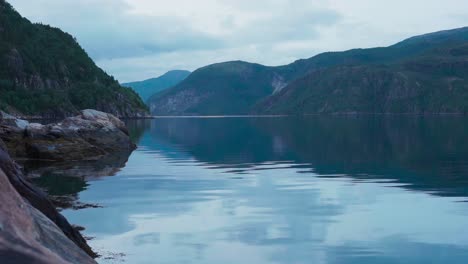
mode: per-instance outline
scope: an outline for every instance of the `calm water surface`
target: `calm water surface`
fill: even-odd
[[[98,167],[75,168],[65,173],[72,177],[57,177],[48,172],[40,172],[43,176],[38,181],[52,193],[68,195],[85,203],[95,203],[104,207],[63,211],[72,222],[85,227],[84,235],[94,238],[89,243],[104,256],[97,261],[101,263],[160,263],[253,264],[276,263],[286,264],[327,263],[468,263],[468,119],[451,117],[320,117],[298,118],[193,118],[161,119],[129,122],[133,137],[140,147],[126,160],[111,161]]]

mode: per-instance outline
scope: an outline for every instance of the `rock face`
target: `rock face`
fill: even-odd
[[[11,154],[16,158],[61,161],[92,160],[99,159],[111,153],[122,152],[131,152],[136,147],[131,141],[124,123],[113,115],[93,110],[83,110],[80,115],[68,118],[58,123],[43,125],[34,123],[23,125],[24,123],[17,120],[7,122],[10,124],[14,123],[19,125],[9,126],[0,124],[0,136],[6,144]]]
[[[96,263],[91,257],[95,255],[79,232],[72,227],[62,215],[58,213],[45,194],[27,182],[18,166],[10,157],[4,148],[4,145],[0,139],[0,263]]]

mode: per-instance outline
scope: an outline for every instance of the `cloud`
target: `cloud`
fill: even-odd
[[[324,51],[388,45],[410,36],[468,24],[468,17],[459,11],[468,9],[468,2],[464,0],[416,0],[412,1],[402,0],[389,1],[379,0],[259,0],[255,1],[247,0],[95,0],[10,0],[11,4],[21,13],[34,22],[41,22],[59,27],[77,37],[79,42],[99,65],[122,81],[137,80],[152,77],[175,68],[193,70],[204,65],[225,60],[241,59],[272,65],[287,63],[299,58],[307,58]]]
[[[166,16],[152,16],[141,14],[132,14],[130,5],[120,0],[82,0],[78,1],[60,0],[42,0],[28,1],[18,0],[10,2],[20,11],[24,9],[35,22],[42,22],[56,26],[76,36],[79,41],[93,58],[98,60],[148,55],[187,49],[195,50],[215,48],[222,45],[222,41],[202,32],[197,32],[184,20],[176,17]],[[30,14],[27,10],[32,10]]]

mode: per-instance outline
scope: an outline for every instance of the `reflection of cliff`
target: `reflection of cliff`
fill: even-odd
[[[157,119],[151,126],[151,136],[175,146],[202,162],[223,166],[241,167],[264,162],[289,160],[295,163],[310,164],[310,168],[320,175],[344,174],[357,178],[383,178],[410,184],[412,188],[421,189],[447,195],[467,195],[468,177],[468,124],[464,118],[448,117],[384,117],[380,116],[358,117],[329,117],[280,118],[218,119]]]
[[[33,160],[27,161],[22,164],[25,168],[25,171],[28,177],[38,177],[49,174],[62,175],[68,177],[93,178],[109,176],[115,175],[120,169],[124,167],[131,153],[129,152],[123,152],[107,156],[96,161],[85,161],[63,162],[55,162],[35,161]]]
[[[101,177],[114,176],[124,167],[128,160],[130,153],[118,153],[120,154],[110,155],[98,161],[55,162],[33,161],[27,161],[23,163],[25,173],[28,178],[32,178],[37,185],[45,189],[56,207],[61,209],[70,208],[79,209],[85,207],[93,207],[97,205],[84,204],[78,203],[78,193],[86,189],[87,185],[86,180]]]

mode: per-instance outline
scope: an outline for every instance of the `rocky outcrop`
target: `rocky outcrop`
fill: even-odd
[[[4,145],[0,139],[0,263],[96,263],[91,257],[95,255],[79,232],[69,224],[67,220],[57,211],[44,193],[29,183],[24,177],[19,167],[10,157],[4,148]]]
[[[25,120],[19,119],[14,116],[13,116],[2,111],[0,111],[0,123],[6,125],[15,127],[21,129],[25,129],[28,124],[29,126],[29,122]]]
[[[58,161],[95,160],[100,159],[112,153],[123,152],[131,152],[136,147],[131,141],[127,130],[124,123],[113,115],[93,110],[83,110],[80,115],[73,117],[69,117],[58,123],[43,125],[35,123],[26,123],[16,120],[11,120],[5,124],[0,124],[0,138],[4,140],[12,156],[23,159],[34,159]]]
[[[17,163],[10,158],[10,154],[18,159],[31,160],[69,161],[105,160],[117,155],[125,157],[136,147],[130,140],[128,131],[124,123],[113,115],[93,110],[83,110],[78,116],[67,118],[61,122],[45,125],[27,122],[4,113],[0,113],[0,263],[95,263],[93,259],[96,255],[88,245],[81,235],[57,210],[46,194],[26,180],[23,171]]]

